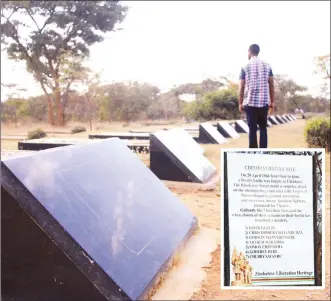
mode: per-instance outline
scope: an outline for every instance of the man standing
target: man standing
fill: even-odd
[[[273,73],[270,65],[264,62],[258,58],[260,47],[256,44],[254,44],[249,47],[248,53],[249,63],[241,69],[240,77],[239,108],[240,112],[245,111],[249,129],[249,148],[258,148],[257,135],[257,125],[259,125],[260,131],[260,142],[259,144],[260,148],[267,148],[268,141],[267,136],[267,120],[269,108],[272,110],[274,107],[274,88]]]

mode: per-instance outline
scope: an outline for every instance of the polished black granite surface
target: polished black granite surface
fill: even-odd
[[[142,162],[138,157],[129,150],[124,142],[117,139],[108,139],[93,143],[46,150],[24,157],[6,159],[1,162],[1,179],[2,195],[7,201],[1,205],[12,209],[2,208],[2,214],[10,211],[21,210],[20,215],[25,216],[26,222],[16,223],[12,213],[2,217],[2,225],[7,229],[9,237],[2,246],[2,252],[7,252],[9,260],[2,256],[2,283],[2,291],[7,300],[15,300],[26,293],[34,297],[25,301],[67,300],[139,300],[145,298],[158,276],[168,266],[170,258],[187,240],[197,225],[197,220],[190,212]],[[22,236],[30,237],[36,245],[26,244],[27,252],[10,252],[16,245],[23,247]],[[45,289],[37,283],[42,277],[48,284],[50,276],[57,285],[48,291],[45,284]],[[61,274],[67,285],[66,289],[56,281],[56,266],[62,270]],[[10,273],[21,264],[23,269],[18,280]],[[43,254],[41,263],[37,252],[47,252],[48,248],[51,252],[58,254],[54,257]],[[32,220],[39,226],[27,233]],[[31,267],[43,275],[34,278],[32,270],[28,272]],[[66,294],[71,288],[75,291],[75,299]],[[38,240],[49,244],[44,251]],[[31,286],[22,288],[24,277]],[[72,277],[64,276],[66,270]]]
[[[218,173],[216,169],[207,158],[202,155],[198,148],[194,147],[192,144],[187,142],[179,132],[169,130],[167,131],[162,131],[151,134],[150,143],[150,168],[157,177],[163,180],[187,182],[203,183],[207,182]]]
[[[212,123],[204,122],[206,123],[201,123],[199,126],[199,142],[209,144],[209,143],[214,144],[222,144],[227,142],[226,138],[224,138],[221,134],[216,128],[216,127],[211,124]]]

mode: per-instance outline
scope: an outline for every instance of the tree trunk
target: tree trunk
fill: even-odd
[[[64,113],[63,106],[61,100],[61,94],[59,90],[60,89],[56,89],[54,93],[55,102],[56,106],[56,110],[57,124],[59,126],[64,126]]]
[[[53,106],[52,101],[50,98],[48,101],[48,118],[49,124],[53,126],[54,124],[55,126],[54,117]]]
[[[53,93],[54,96],[56,109],[57,125],[62,127],[63,125],[64,127],[64,113],[62,101],[60,86],[59,81],[59,74],[56,72],[53,73],[53,74],[55,86],[55,90],[54,88]]]
[[[17,116],[15,112],[14,116],[14,120],[15,128],[17,128]]]
[[[47,95],[48,107],[48,120],[50,125],[55,125],[54,118],[53,106],[53,102],[52,98],[47,91],[43,82],[41,79],[40,75],[37,75],[42,89],[45,95],[46,97]]]

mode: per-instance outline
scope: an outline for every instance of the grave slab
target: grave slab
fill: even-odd
[[[280,116],[284,121],[286,123],[290,122],[289,121],[285,116],[284,114]]]
[[[150,133],[142,133],[122,132],[103,132],[105,133],[101,133],[89,134],[89,139],[99,139],[116,138],[128,140],[149,140]]]
[[[2,206],[1,217],[2,237],[1,254],[2,262],[1,279],[3,300],[49,301],[71,301],[142,300],[146,299],[159,278],[169,267],[173,258],[184,245],[197,226],[197,220],[175,195],[127,148],[125,143],[118,139],[109,139],[81,145],[75,145],[36,152],[26,157],[10,158],[1,161],[1,190]]]
[[[269,116],[268,119],[273,125],[279,125],[280,123],[280,121],[279,123],[275,116]]]
[[[289,121],[284,114],[283,116],[282,114],[281,118],[286,122],[284,123],[288,123]]]
[[[293,121],[292,120],[291,117],[288,117],[290,116],[286,114],[282,116],[289,122]]]
[[[247,124],[242,120],[236,120],[235,123],[235,128],[236,132],[241,133],[249,133],[249,128]]]
[[[285,115],[287,116],[287,117],[290,121],[294,121],[294,120],[290,114]]]
[[[167,135],[170,135],[176,137],[178,145],[179,144],[180,144],[184,151],[191,152],[191,151],[195,151],[200,154],[204,154],[204,148],[203,148],[197,143],[198,137],[196,137],[196,138],[189,134],[185,129],[181,128],[172,128],[174,129],[170,129],[167,131]]]
[[[218,122],[217,126],[217,130],[226,138],[231,138],[235,139],[240,137],[240,136],[236,131],[229,123],[225,122]]]
[[[169,131],[162,131],[151,134],[150,145],[150,168],[159,179],[171,181],[191,182],[200,183],[206,183],[215,176],[217,175],[217,169],[211,164],[207,158],[202,155],[200,151],[193,147],[187,147],[183,138],[182,135],[177,132],[168,130]]]
[[[286,123],[284,119],[279,115],[276,115],[275,117],[277,121],[281,124],[282,124]]]
[[[207,143],[216,144],[222,144],[227,142],[227,141],[213,125],[207,122],[199,125],[199,142],[209,144]]]
[[[36,151],[45,150],[58,147],[62,147],[72,145],[78,145],[97,142],[94,140],[90,139],[72,140],[68,139],[47,138],[35,139],[19,141],[18,144],[18,150]],[[140,153],[146,152],[147,154],[149,151],[149,141],[140,140],[136,141],[128,140],[121,140],[126,143],[127,147],[135,152]],[[106,138],[109,139],[115,139],[113,138]]]
[[[44,150],[57,147],[60,147],[72,145],[77,145],[89,143],[93,142],[93,141],[86,139],[77,140],[71,139],[46,138],[42,138],[40,139],[35,139],[19,141],[18,144],[18,149],[20,150],[37,151]]]

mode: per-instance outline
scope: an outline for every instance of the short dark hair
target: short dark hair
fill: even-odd
[[[252,44],[249,48],[249,50],[252,54],[257,55],[259,54],[260,50],[260,49],[259,45],[255,44]]]

